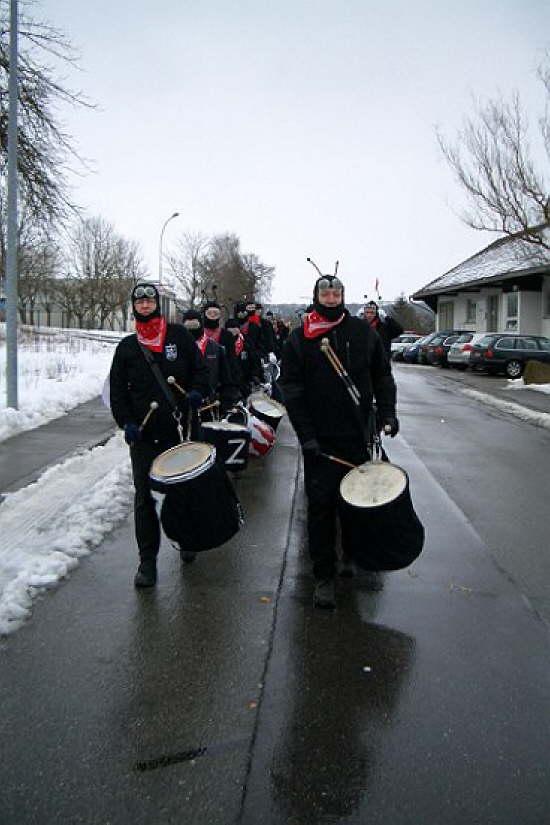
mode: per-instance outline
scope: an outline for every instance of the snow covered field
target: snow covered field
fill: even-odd
[[[74,407],[97,396],[109,371],[115,346],[121,335],[113,332],[113,344],[69,336],[60,331],[56,334],[34,335],[28,332],[21,332],[18,344],[18,410],[6,408],[6,359],[5,324],[0,324],[0,441],[27,430],[32,429],[62,415]]]

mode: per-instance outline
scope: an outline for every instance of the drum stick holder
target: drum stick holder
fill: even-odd
[[[184,442],[186,440],[190,440],[191,428],[191,410],[189,409],[187,424],[187,439],[184,439],[184,433],[181,421],[183,414],[178,408],[173,395],[158,366],[155,362],[151,352],[145,346],[138,342],[146,360],[150,367],[172,410],[172,414],[175,420],[180,442]],[[185,396],[186,392],[173,379],[173,383],[177,386],[181,393]]]

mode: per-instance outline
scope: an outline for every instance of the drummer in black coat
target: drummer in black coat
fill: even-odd
[[[344,304],[344,286],[336,276],[326,275],[315,282],[313,310],[304,315],[304,326],[292,332],[283,348],[281,379],[285,405],[303,451],[305,486],[308,503],[308,544],[315,580],[314,605],[323,608],[335,608],[335,578],[337,559],[335,547],[339,483],[349,469],[325,457],[331,455],[354,464],[363,463],[368,458],[367,441],[375,399],[383,425],[393,437],[397,434],[399,426],[395,411],[396,397],[395,383],[379,336],[360,319],[351,317]],[[359,391],[360,407],[355,406],[344,383],[320,348],[323,339],[327,339]],[[343,550],[348,576],[352,569],[346,558],[345,536],[343,536]]]
[[[152,283],[136,284],[131,296],[136,324],[136,333],[123,338],[116,348],[110,372],[110,403],[113,416],[119,426],[124,430],[125,440],[129,444],[135,490],[134,509],[136,539],[139,551],[140,563],[134,582],[137,587],[149,587],[156,583],[157,573],[156,562],[160,545],[160,526],[149,482],[149,470],[152,462],[160,453],[180,442],[176,417],[141,348],[150,352],[164,379],[172,376],[185,395],[172,384],[170,389],[186,433],[188,415],[200,406],[208,391],[208,370],[190,335],[181,325],[168,323],[160,313],[160,303],[158,291]]]
[[[363,319],[377,332],[381,339],[388,359],[391,359],[391,341],[403,333],[403,327],[398,321],[381,309],[375,301],[369,301],[365,306],[363,312]]]
[[[228,350],[234,351],[234,341],[230,333],[220,329],[224,334],[224,341],[229,344],[229,348],[219,343],[221,336],[216,341],[216,336],[208,334],[208,330],[204,326],[204,313],[197,310],[187,310],[183,316],[183,324],[188,330],[194,339],[201,355],[207,364],[209,376],[209,383],[208,398],[209,402],[219,401],[222,414],[238,402],[240,396],[235,365],[231,368],[229,359],[235,357]],[[213,415],[207,415],[203,420],[210,420]]]

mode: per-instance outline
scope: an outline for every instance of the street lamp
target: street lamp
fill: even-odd
[[[171,220],[179,216],[179,212],[174,212],[164,223],[162,227],[160,235],[159,250],[159,286],[162,282],[162,262],[163,254],[162,250],[163,238],[164,232],[167,225]]]

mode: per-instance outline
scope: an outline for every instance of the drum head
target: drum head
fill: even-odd
[[[367,462],[352,470],[342,479],[340,486],[340,493],[345,502],[353,506],[361,508],[370,508],[382,506],[397,499],[406,488],[408,482],[406,473],[399,467],[391,463],[379,461]]]
[[[258,413],[275,418],[282,418],[286,412],[284,405],[276,401],[269,396],[262,394],[250,397],[250,405],[251,409]]]
[[[201,425],[203,429],[218,431],[222,431],[236,434],[244,432],[248,432],[248,428],[243,425],[229,421],[224,420],[217,422],[206,422]]]
[[[209,444],[202,442],[184,442],[160,454],[151,464],[150,476],[153,480],[167,484],[176,483],[193,478],[205,471],[215,461],[215,449]]]

